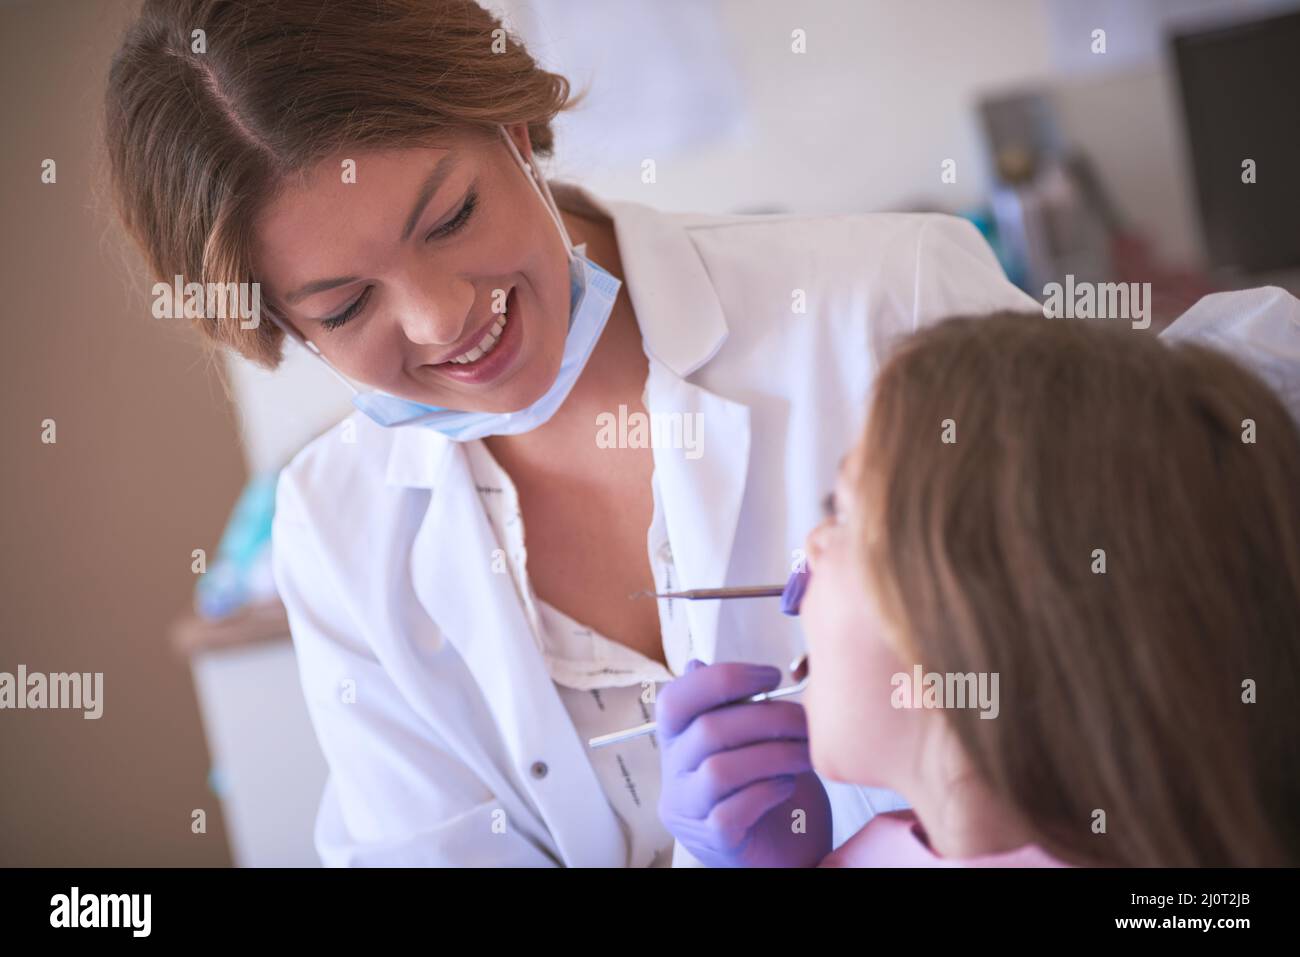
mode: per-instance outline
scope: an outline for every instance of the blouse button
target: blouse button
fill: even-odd
[[[536,761],[531,765],[530,772],[532,776],[537,779],[541,779],[547,776],[549,770],[547,764],[541,761]]]

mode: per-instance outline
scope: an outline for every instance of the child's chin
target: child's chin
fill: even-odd
[[[889,788],[889,783],[880,780],[867,768],[863,767],[861,743],[839,744],[827,740],[826,734],[819,737],[810,720],[810,757],[813,768],[819,775],[828,780],[866,787]]]
[[[813,768],[819,775],[828,780],[844,782],[846,778],[841,776],[840,764],[833,750],[828,753],[827,749],[819,748],[816,742],[816,737],[810,735],[810,757]]]

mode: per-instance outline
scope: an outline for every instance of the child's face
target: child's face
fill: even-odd
[[[867,581],[860,536],[869,533],[874,517],[866,514],[854,491],[861,448],[851,451],[839,468],[830,514],[808,535],[806,550],[812,575],[799,613],[809,646],[811,682],[803,697],[809,724],[811,755],[816,770],[832,779],[888,788],[911,751],[913,738],[919,733],[917,712],[891,708],[891,676],[905,669],[890,644]]]

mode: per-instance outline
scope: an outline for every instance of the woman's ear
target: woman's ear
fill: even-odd
[[[505,127],[507,133],[526,164],[531,168],[535,170],[534,160],[531,147],[531,141],[527,123],[517,123]]]

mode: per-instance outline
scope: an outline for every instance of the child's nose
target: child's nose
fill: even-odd
[[[815,558],[819,556],[823,546],[822,539],[825,523],[824,522],[814,528],[808,535],[805,542],[805,553],[807,557],[807,561],[810,567]]]

